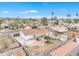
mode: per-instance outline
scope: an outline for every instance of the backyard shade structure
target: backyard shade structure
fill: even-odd
[[[65,55],[72,50],[78,46],[78,44],[74,42],[69,42],[60,47],[50,53],[50,55],[55,56],[64,56]]]

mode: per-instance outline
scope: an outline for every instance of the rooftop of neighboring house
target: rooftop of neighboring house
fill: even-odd
[[[3,21],[3,22],[8,23],[14,23],[15,21],[15,19],[11,19],[11,20],[6,19],[4,20]]]
[[[51,27],[51,29],[59,32],[66,32],[67,30],[65,27],[61,26],[53,26],[55,27]]]
[[[25,35],[29,35],[38,34],[45,34],[49,32],[49,30],[44,28],[42,29],[32,29],[22,30],[22,31]]]
[[[67,31],[67,35],[72,38],[75,36],[76,37],[77,36],[78,38],[79,34],[79,31]]]
[[[23,49],[19,49],[15,51],[13,55],[14,56],[25,56],[26,55]]]
[[[79,45],[77,43],[73,42],[69,42],[67,43],[62,46],[58,48],[53,51],[53,49],[50,53],[50,55],[55,56],[62,56],[66,54],[72,50],[73,49],[77,47]]]
[[[56,31],[61,32],[66,32],[67,30],[62,28],[58,28],[57,30],[56,28]]]

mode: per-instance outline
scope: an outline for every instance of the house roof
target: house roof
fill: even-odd
[[[57,28],[56,31],[61,32],[66,32],[67,30],[63,28]]]
[[[54,56],[52,55],[57,56],[62,56],[69,52],[70,51],[78,46],[77,43],[73,42],[69,42],[64,45],[51,52],[50,55],[51,55]]]
[[[22,31],[25,35],[29,35],[38,34],[44,34],[50,31],[47,29],[28,29],[26,30],[22,30]]]
[[[60,26],[62,27],[57,26],[56,27],[52,27],[52,29],[58,32],[66,32],[67,31],[64,27]]]
[[[20,49],[16,51],[14,55],[17,56],[24,56],[25,55],[25,51],[24,53],[23,49]]]

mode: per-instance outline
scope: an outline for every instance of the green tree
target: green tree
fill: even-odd
[[[48,19],[45,17],[44,16],[41,20],[41,24],[45,26],[49,25],[48,24]]]

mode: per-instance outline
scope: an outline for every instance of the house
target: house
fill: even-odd
[[[47,29],[41,28],[43,29],[29,29],[20,31],[20,37],[24,38],[26,40],[30,39],[41,36],[42,35],[51,35],[52,33]]]
[[[40,20],[33,20],[29,21],[29,23],[30,27],[35,26],[33,25],[38,26],[40,25]]]
[[[19,42],[24,46],[24,45],[26,42],[26,41],[39,37],[43,35],[47,35],[51,36],[53,34],[47,29],[44,28],[40,29],[29,29],[23,30],[19,30],[19,36],[14,38]]]
[[[62,41],[66,41],[68,37],[67,34],[65,34],[67,31],[67,29],[62,26],[58,25],[60,26],[53,26],[55,27],[49,26],[51,31],[53,32],[52,37],[58,39],[60,39]]]
[[[8,24],[11,23],[15,23],[17,21],[14,19],[9,19],[11,20],[7,19],[4,19],[3,22]]]
[[[6,23],[1,23],[1,28],[8,28],[10,26]]]
[[[76,43],[72,41],[71,42],[67,42],[67,43],[54,50],[53,49],[50,53],[50,55],[55,56],[76,56],[77,52],[79,52],[79,45]]]
[[[26,25],[24,29],[31,29],[31,27],[27,26]]]

